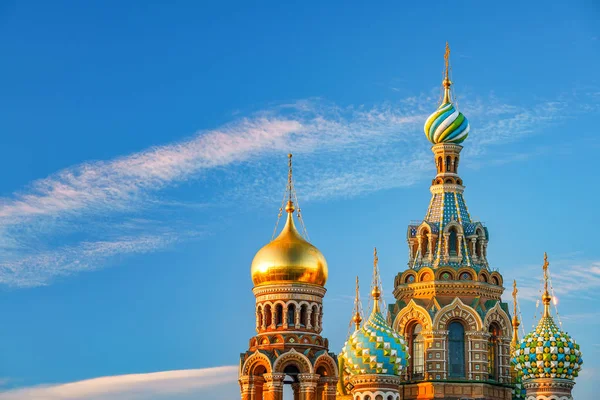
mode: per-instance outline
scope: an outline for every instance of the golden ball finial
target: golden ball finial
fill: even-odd
[[[293,213],[295,211],[295,207],[292,201],[290,200],[289,199],[286,205],[285,211],[289,213]]]
[[[379,299],[381,294],[381,289],[380,291],[379,287],[375,286],[372,291],[371,294],[374,300],[378,300]]]
[[[358,330],[358,327],[362,321],[362,318],[359,312],[356,312],[354,316],[353,317],[353,321],[357,327]]]

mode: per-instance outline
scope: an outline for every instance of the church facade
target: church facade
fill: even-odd
[[[408,267],[396,276],[393,283],[395,302],[389,305],[386,320],[380,310],[381,285],[375,252],[370,315],[364,319],[359,306],[358,289],[353,320],[356,328],[338,355],[330,351],[327,338],[320,336],[323,329],[323,300],[329,272],[325,256],[296,229],[294,213],[302,220],[294,189],[290,156],[286,203],[279,212],[288,214],[282,232],[255,255],[251,269],[255,297],[256,335],[250,339],[248,348],[240,357],[239,380],[242,400],[283,400],[283,385],[291,385],[295,400],[350,400],[475,399],[506,400],[517,398],[544,400],[571,400],[571,390],[582,363],[578,345],[556,327],[549,312],[550,296],[546,290],[544,297],[545,313],[537,329],[519,342],[517,337],[516,286],[513,295],[515,305],[512,319],[508,304],[500,300],[504,290],[504,278],[488,263],[487,250],[490,237],[487,226],[471,218],[463,194],[465,188],[458,172],[462,145],[471,130],[468,120],[456,107],[452,98],[449,62],[449,49],[447,45],[445,57],[444,95],[440,106],[425,122],[425,135],[432,145],[436,174],[432,181],[430,204],[422,221],[409,224],[407,229]],[[544,265],[544,275],[547,279],[547,260]]]

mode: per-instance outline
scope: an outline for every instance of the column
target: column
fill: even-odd
[[[300,400],[316,400],[316,390],[319,379],[319,375],[317,374],[303,373],[305,374],[298,374],[300,385]]]
[[[319,380],[319,384],[317,388],[317,393],[322,397],[317,397],[317,400],[336,400],[336,390],[338,379],[335,377],[321,377]]]
[[[288,324],[288,314],[289,310],[287,304],[283,307],[282,311],[283,315],[282,316],[282,328],[284,329],[288,329],[289,325]]]
[[[310,304],[307,308],[307,320],[306,329],[312,329],[312,322],[311,324],[312,316],[312,307]]]
[[[293,392],[293,400],[300,400],[300,384],[298,383],[294,383],[291,385]]]
[[[300,327],[300,321],[301,309],[301,305],[298,305],[295,310],[295,327],[298,328]]]
[[[417,238],[418,244],[418,248],[417,250],[419,254],[418,259],[420,262],[424,255],[423,252],[423,238],[422,236],[418,236]]]
[[[252,385],[251,384],[251,377],[247,375],[239,378],[239,381],[241,389],[241,400],[251,400]]]
[[[408,249],[409,259],[409,263],[413,263],[412,262],[414,258],[413,249],[413,239],[410,239],[408,242]]]
[[[428,259],[429,257],[430,262],[433,261],[434,256],[435,252],[434,245],[433,247],[434,238],[432,234],[428,234],[428,244],[429,254]]]
[[[449,233],[445,234],[443,234],[444,244],[444,248],[445,248],[444,252],[445,258],[447,261],[449,258]]]
[[[475,262],[477,260],[476,247],[476,238],[472,238],[470,239],[471,245],[471,252],[472,258]]]
[[[276,327],[276,323],[278,315],[277,310],[277,306],[273,306],[271,310],[272,315],[271,328],[271,329],[275,329]]]
[[[462,250],[463,240],[463,236],[464,235],[460,234],[458,235],[457,236],[457,244],[458,246],[457,251],[457,255],[459,259],[459,262],[462,262]]]
[[[264,374],[263,376],[265,380],[263,391],[263,400],[283,400],[283,381],[285,374],[281,373],[273,373],[271,374]],[[254,400],[261,400],[259,399],[251,399]]]

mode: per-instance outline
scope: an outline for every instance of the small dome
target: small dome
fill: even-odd
[[[460,144],[466,139],[470,130],[470,126],[466,117],[460,112],[459,112],[451,102],[444,102],[426,121],[424,127],[424,131],[428,139],[432,144],[449,143]]]
[[[393,330],[386,322],[382,314],[381,314],[376,307],[369,318],[361,328],[355,331],[344,345],[340,356],[344,358],[345,372],[348,376],[364,374],[401,375],[407,364],[408,355],[404,338]]]
[[[278,237],[273,240],[257,252],[253,260],[251,268],[251,276],[255,286],[278,283],[304,283],[324,286],[328,276],[328,267],[324,256],[317,248],[308,242],[300,235],[295,227],[293,219],[293,205],[289,206],[286,224]]]
[[[530,379],[543,378],[559,378],[572,380],[577,377],[583,362],[579,346],[570,336],[559,329],[551,316],[547,315],[542,318],[534,331],[526,335],[514,351],[512,362],[523,382]]]

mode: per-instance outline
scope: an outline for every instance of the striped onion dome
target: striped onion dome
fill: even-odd
[[[470,126],[466,117],[460,112],[456,108],[450,101],[445,101],[426,121],[424,127],[424,131],[428,139],[432,144],[449,143],[460,144],[466,139],[470,130]]]

